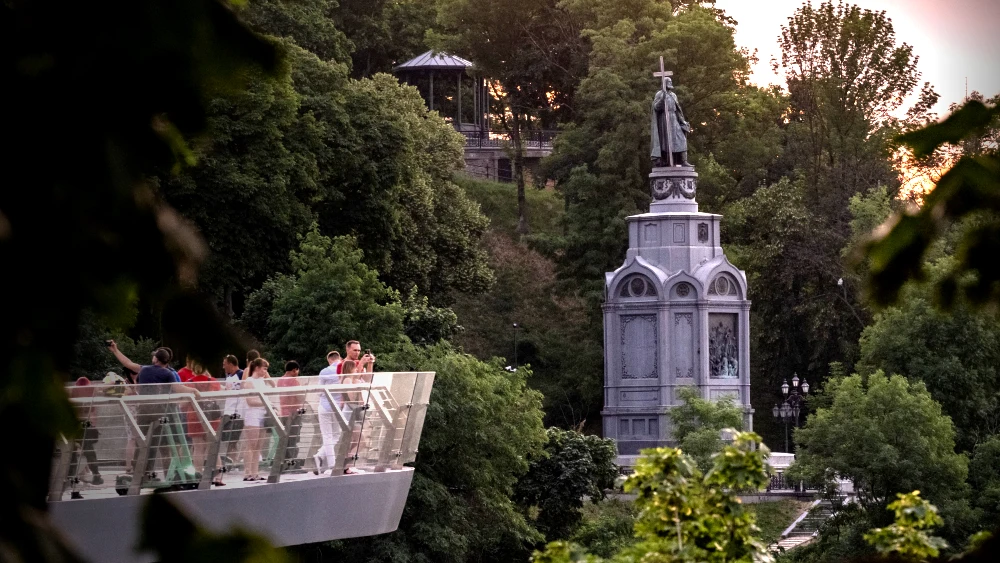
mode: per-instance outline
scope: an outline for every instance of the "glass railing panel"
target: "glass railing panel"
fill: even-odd
[[[421,434],[435,374],[430,372],[415,373],[414,386],[409,405],[410,405],[405,427],[401,441],[400,456],[396,466],[415,461]]]
[[[398,469],[401,465],[402,447],[405,433],[411,411],[413,393],[418,377],[418,373],[408,373],[384,374],[376,374],[375,383],[373,387],[373,401],[380,407],[384,419],[388,421],[381,437],[380,448],[375,466],[376,471],[388,469]]]

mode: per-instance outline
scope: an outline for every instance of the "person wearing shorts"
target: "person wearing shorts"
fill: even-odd
[[[244,481],[250,481],[265,480],[259,474],[259,466],[261,451],[267,434],[264,424],[266,413],[261,397],[247,396],[245,400],[247,405],[244,416],[243,444],[244,472]],[[266,385],[263,380],[269,377],[268,370],[269,364],[264,358],[258,358],[249,363],[242,386],[243,389],[264,389]]]

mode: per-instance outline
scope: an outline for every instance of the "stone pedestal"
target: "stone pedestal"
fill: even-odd
[[[698,212],[698,205],[695,199],[697,174],[692,167],[671,167],[653,168],[650,177],[650,185],[653,201],[650,206],[650,213],[685,212]]]
[[[654,168],[650,176],[651,212],[628,217],[629,248],[623,266],[606,274],[606,297],[604,307],[605,384],[604,435],[617,441],[622,462],[628,464],[641,448],[674,445],[668,411],[677,404],[677,388],[694,385],[707,400],[730,396],[745,411],[744,429],[752,429],[749,384],[749,306],[745,274],[727,261],[719,241],[721,216],[699,212],[696,197],[697,174],[692,167]]]

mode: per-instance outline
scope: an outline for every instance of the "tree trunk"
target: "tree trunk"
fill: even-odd
[[[232,286],[227,284],[224,288],[223,311],[226,317],[231,320],[234,316],[234,313],[232,305]]]
[[[512,147],[512,162],[513,174],[517,189],[518,220],[517,233],[521,235],[529,234],[525,190],[524,167],[524,149],[521,137],[521,117],[519,113],[516,109],[512,108],[512,126],[510,131],[510,135]]]

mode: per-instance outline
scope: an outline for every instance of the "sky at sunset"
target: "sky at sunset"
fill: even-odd
[[[942,118],[951,102],[959,102],[964,98],[967,78],[969,92],[977,90],[989,97],[1000,92],[1000,0],[853,0],[862,8],[886,12],[894,27],[897,44],[904,42],[913,46],[915,54],[920,57],[918,68],[922,74],[922,81],[930,81],[941,97],[935,109]],[[783,79],[771,71],[771,58],[781,59],[777,41],[781,27],[795,10],[803,4],[803,0],[716,0],[716,6],[738,21],[736,40],[739,46],[758,51],[759,63],[754,66],[752,80],[758,84],[783,84]],[[813,0],[812,4],[817,7],[821,2]]]

